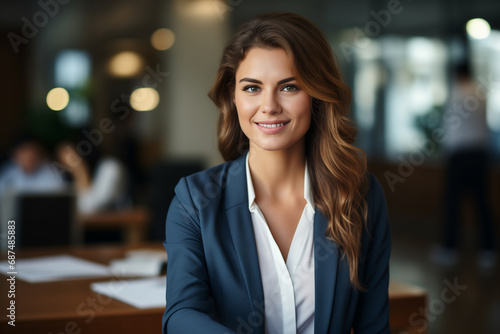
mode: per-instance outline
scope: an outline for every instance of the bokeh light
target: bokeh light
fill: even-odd
[[[123,51],[113,56],[110,61],[109,66],[109,70],[112,75],[119,77],[132,77],[136,75],[140,72],[143,67],[144,62],[141,56],[139,56],[136,52],[130,51]]]
[[[158,106],[159,102],[159,94],[155,89],[151,88],[138,88],[131,93],[130,100],[130,104],[135,110],[140,111],[149,111],[154,109]]]
[[[54,88],[49,91],[46,98],[46,102],[49,108],[55,111],[59,111],[67,107],[69,100],[70,100],[68,91],[66,89],[59,87],[55,88]]]
[[[471,38],[478,39],[483,39],[487,38],[490,34],[491,30],[490,24],[485,20],[481,18],[476,18],[468,21],[466,25],[466,29],[467,33]]]
[[[195,0],[191,1],[186,1],[182,2],[183,6],[183,12],[189,16],[195,17],[198,19],[211,19],[215,18],[222,19],[223,17],[222,15],[228,11],[230,7],[226,3],[226,1],[218,0],[207,1],[205,0]]]
[[[172,30],[166,28],[162,28],[157,30],[152,34],[151,39],[151,43],[154,48],[158,50],[163,51],[168,49],[171,48],[175,41],[175,35]]]

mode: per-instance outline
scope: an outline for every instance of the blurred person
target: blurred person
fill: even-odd
[[[477,213],[479,250],[477,258],[477,262],[480,267],[486,269],[493,268],[496,262],[495,240],[490,207],[488,200],[488,188],[489,158],[488,154],[489,132],[486,120],[486,110],[484,101],[476,97],[476,89],[477,85],[472,78],[468,64],[461,64],[455,68],[454,73],[456,82],[450,100],[448,107],[443,117],[445,134],[444,146],[446,155],[445,184],[445,223],[441,245],[434,249],[431,254],[431,260],[438,264],[451,266],[456,264],[459,260],[459,241],[461,201],[468,195],[472,199]]]
[[[19,193],[20,192],[50,192],[64,189],[65,185],[55,170],[50,165],[47,152],[39,140],[30,135],[22,135],[13,146],[8,162],[1,167],[0,174],[0,198],[7,192]]]
[[[63,164],[65,170],[71,174],[77,194],[77,209],[79,213],[85,214],[89,214],[106,211],[114,211],[129,207],[131,206],[131,197],[128,191],[128,175],[125,166],[117,159],[110,156],[106,156],[99,158],[95,152],[84,159],[78,153],[74,145],[69,143],[64,143],[59,145],[56,151],[57,157],[60,163]],[[93,148],[93,153],[98,149]]]
[[[218,130],[219,149],[226,163],[181,179],[178,184],[166,220],[165,248],[169,257],[166,296],[167,303],[163,319],[163,333],[263,333],[274,334],[351,333],[390,333],[388,289],[391,240],[383,190],[375,178],[366,171],[366,159],[361,150],[353,146],[356,133],[348,118],[351,91],[341,78],[330,44],[316,26],[296,14],[275,13],[260,16],[243,25],[224,50],[216,78],[209,95],[220,110]]]

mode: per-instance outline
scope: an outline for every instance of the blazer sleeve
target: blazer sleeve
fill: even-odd
[[[164,244],[168,257],[166,300],[166,308],[163,318],[163,333],[176,334],[194,333],[233,334],[234,332],[218,323],[212,316],[213,304],[207,271],[198,211],[190,194],[187,181],[183,177],[176,188],[176,195],[172,201],[167,215],[166,226],[166,236]]]
[[[363,243],[367,246],[365,252],[363,252],[364,258],[360,264],[363,268],[363,272],[361,281],[366,290],[360,293],[355,315],[353,329],[355,334],[363,334],[390,333],[389,322],[389,300],[388,296],[389,276],[389,264],[391,248],[391,234],[387,214],[385,198],[383,190],[381,186],[374,176],[370,175],[370,190],[368,194],[368,232],[363,237]]]

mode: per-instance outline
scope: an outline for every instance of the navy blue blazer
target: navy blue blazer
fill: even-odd
[[[244,333],[265,334],[264,297],[252,221],[248,206],[248,197],[245,167],[245,154],[237,159],[181,179],[176,188],[176,195],[171,204],[167,215],[165,248],[168,255],[168,263],[166,296],[167,304],[163,319],[163,332],[171,334],[212,333]],[[314,220],[315,294],[315,315],[314,334],[349,334],[352,327],[355,333],[389,333],[389,303],[388,299],[389,263],[391,241],[383,191],[377,180],[370,175],[370,187],[367,198],[369,208],[367,225],[369,230],[363,233],[359,277],[367,292],[361,292],[351,286],[347,262],[337,244],[325,237],[327,219],[316,209]]]

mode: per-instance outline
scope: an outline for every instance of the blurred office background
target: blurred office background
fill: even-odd
[[[478,225],[473,201],[465,199],[459,207],[461,219],[459,262],[445,268],[429,261],[429,252],[439,241],[444,226],[445,142],[439,135],[455,81],[452,70],[458,64],[467,62],[478,86],[469,103],[485,104],[490,162],[488,200],[492,207],[492,220],[498,237],[500,210],[500,171],[497,164],[500,151],[500,2],[493,0],[417,0],[293,1],[235,0],[39,0],[2,0],[0,4],[0,52],[1,84],[0,158],[2,163],[8,161],[13,143],[20,133],[28,133],[44,143],[50,162],[57,161],[55,150],[61,142],[71,140],[84,159],[96,150],[114,157],[126,167],[132,209],[141,208],[137,218],[146,222],[145,240],[161,240],[164,217],[178,177],[223,162],[217,150],[216,129],[217,111],[207,96],[224,45],[237,26],[257,14],[272,11],[292,11],[309,18],[325,32],[335,51],[345,79],[353,90],[352,115],[359,129],[358,144],[367,154],[370,169],[379,179],[386,192],[393,233],[392,277],[424,288],[429,292],[428,333],[500,333],[500,294],[498,266],[483,271],[476,263]],[[452,302],[445,302],[441,296],[449,281],[465,286]],[[121,237],[105,236],[95,242],[127,242]],[[459,122],[469,121],[465,112]]]

